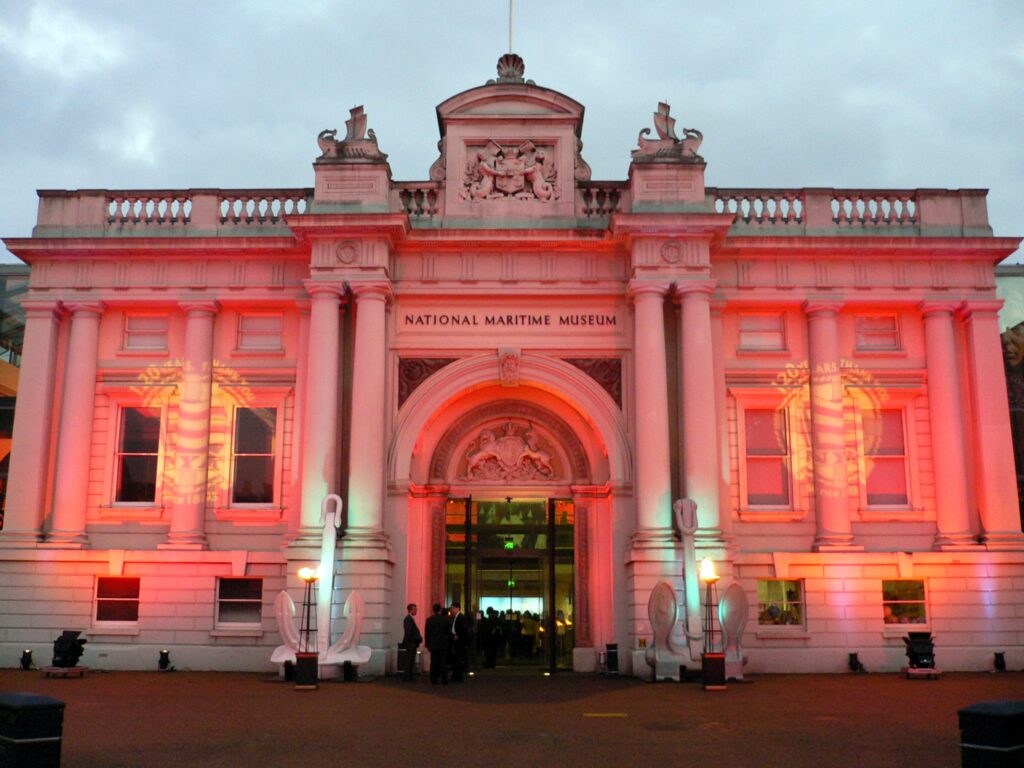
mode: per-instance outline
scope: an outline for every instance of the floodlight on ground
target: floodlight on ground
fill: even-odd
[[[158,667],[162,671],[167,671],[170,667],[170,654],[168,649],[162,649],[159,653]]]
[[[859,660],[858,653],[849,653],[848,665],[851,672],[860,673],[866,673],[867,671],[863,664]]]
[[[28,649],[24,649],[21,655],[20,662],[21,669],[27,671],[31,669],[33,661],[32,655],[32,650]]]
[[[994,652],[994,669],[998,672],[1005,672],[1007,667],[1006,668],[1005,652]]]
[[[52,666],[63,668],[72,668],[76,666],[84,651],[83,647],[88,641],[79,638],[81,631],[64,630],[60,637],[55,640],[53,646],[53,653]]]

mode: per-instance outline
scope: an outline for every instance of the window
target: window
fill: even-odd
[[[164,316],[140,315],[125,315],[124,350],[147,351],[166,351],[168,338],[168,318]]]
[[[237,349],[244,351],[280,351],[282,347],[282,332],[283,324],[281,315],[253,314],[241,314],[239,318]]]
[[[275,458],[275,438],[277,415],[277,408],[237,408],[235,412],[234,445],[232,472],[231,503],[236,504],[272,504],[274,500]]]
[[[780,313],[771,314],[739,314],[739,349],[743,351],[786,351],[786,342],[784,320],[784,315]]]
[[[15,397],[0,397],[0,529],[3,529],[4,511],[8,481],[13,430]]]
[[[897,351],[901,350],[897,318],[895,315],[857,315],[855,321],[856,350],[862,352]]]
[[[925,624],[927,620],[925,592],[925,584],[923,580],[893,580],[882,582],[883,619],[885,624]]]
[[[748,506],[787,506],[791,504],[790,489],[790,459],[786,410],[781,408],[765,409],[744,410],[744,420],[746,479],[746,502]]]
[[[129,577],[98,577],[96,583],[95,622],[134,623],[138,621],[139,611],[140,579]]]
[[[865,410],[861,412],[866,478],[866,500],[868,505],[908,505],[906,446],[903,409],[887,409]]]
[[[217,625],[259,625],[262,617],[262,601],[263,587],[261,578],[231,578],[223,577],[218,580],[217,607]]]
[[[115,501],[125,503],[155,503],[158,467],[161,418],[161,409],[150,407],[126,407],[121,409],[117,444]]]
[[[780,625],[785,626],[803,626],[805,622],[802,580],[760,579],[758,583],[758,624],[764,626]]]

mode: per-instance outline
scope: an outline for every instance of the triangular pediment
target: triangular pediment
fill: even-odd
[[[438,121],[442,136],[446,133],[446,122],[453,118],[478,117],[482,118],[519,116],[531,117],[567,118],[573,120],[576,136],[581,133],[584,108],[582,104],[557,91],[529,84],[489,84],[464,91],[442,102],[437,108]]]

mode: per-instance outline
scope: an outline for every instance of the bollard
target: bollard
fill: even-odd
[[[59,768],[61,759],[62,728],[65,703],[50,697],[28,693],[0,693],[0,764],[8,768]]]
[[[1024,768],[1024,701],[995,701],[975,704],[958,710],[959,722],[961,733],[961,752],[962,768]]]

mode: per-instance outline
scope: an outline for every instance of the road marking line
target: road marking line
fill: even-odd
[[[628,713],[583,713],[583,717],[610,718],[623,718],[628,717]]]

